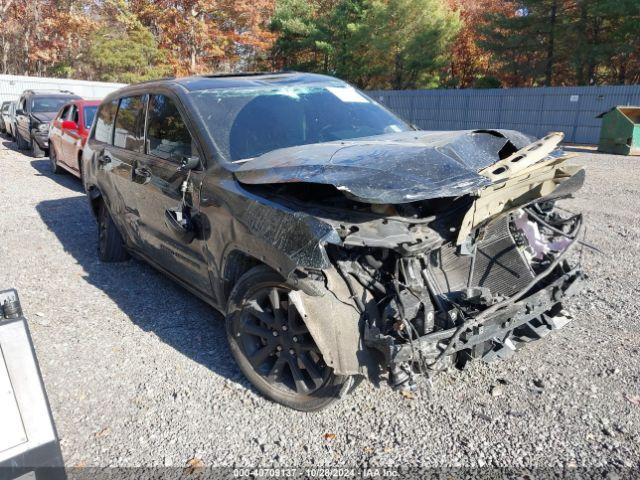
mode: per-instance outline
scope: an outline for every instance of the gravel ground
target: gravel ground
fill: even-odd
[[[47,159],[34,159],[14,150],[16,146],[5,139],[0,146],[0,199],[3,209],[0,221],[0,287],[17,287],[29,321],[67,466],[183,466],[194,457],[211,466],[320,466],[339,465],[355,467],[405,465],[432,467],[629,467],[640,467],[640,274],[640,185],[638,159],[581,152],[588,174],[586,187],[566,205],[586,212],[589,239],[607,253],[603,256],[586,253],[583,261],[591,278],[586,290],[572,301],[573,323],[507,361],[440,375],[429,393],[423,381],[419,399],[407,399],[389,389],[364,384],[350,397],[321,413],[305,414],[286,409],[259,396],[244,379],[230,356],[220,315],[150,267],[135,260],[116,265],[100,264],[96,254],[96,227],[78,180],[69,175],[51,175]]]

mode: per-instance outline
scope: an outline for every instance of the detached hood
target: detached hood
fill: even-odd
[[[235,172],[236,177],[241,183],[257,185],[288,183],[308,183],[332,185],[349,197],[358,201],[377,204],[397,204],[435,198],[459,196],[473,192],[492,183],[489,179],[478,172],[506,157],[536,140],[521,133],[505,130],[477,130],[472,131],[438,132],[413,131],[345,141],[314,144],[275,150],[244,163]]]
[[[41,123],[47,123],[52,121],[55,117],[57,113],[58,112],[38,112],[36,113],[32,113],[32,116]]]

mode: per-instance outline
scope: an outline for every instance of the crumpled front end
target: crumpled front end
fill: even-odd
[[[363,337],[365,346],[376,351],[380,362],[388,372],[391,385],[398,388],[411,388],[415,374],[432,375],[452,365],[462,367],[469,359],[481,359],[487,362],[510,356],[525,344],[544,337],[550,332],[565,325],[570,319],[562,307],[562,301],[575,292],[583,276],[579,267],[570,260],[569,254],[578,241],[582,223],[581,216],[561,216],[551,203],[535,203],[500,216],[477,230],[468,243],[457,247],[453,241],[446,241],[437,247],[415,252],[363,247],[332,249],[334,261],[339,272],[349,286],[354,301],[363,315]]]
[[[545,138],[480,172],[493,183],[470,197],[454,199],[435,211],[421,215],[419,209],[434,208],[431,202],[415,206],[414,222],[403,216],[381,220],[387,229],[392,221],[408,222],[405,232],[414,236],[414,240],[388,248],[360,238],[362,245],[331,249],[336,267],[350,288],[354,301],[364,315],[363,330],[364,345],[376,351],[387,372],[390,384],[397,388],[411,388],[415,374],[433,375],[452,365],[462,367],[469,359],[481,359],[488,362],[508,357],[524,345],[564,326],[571,319],[562,307],[562,301],[577,291],[583,276],[579,266],[571,257],[572,250],[579,244],[582,227],[582,215],[567,214],[556,206],[556,200],[569,195],[582,186],[584,175],[582,168],[565,166],[566,157],[555,148],[563,136],[555,134]],[[345,245],[362,231],[359,227],[357,232],[345,235]]]
[[[522,346],[564,326],[570,319],[561,303],[578,289],[583,275],[572,253],[581,242],[582,215],[565,212],[556,203],[582,187],[584,170],[565,164],[569,157],[556,148],[563,135],[554,133],[477,169],[485,185],[471,193],[400,203],[367,203],[336,191],[332,195],[317,185],[288,183],[269,192],[274,199],[283,194],[300,211],[314,216],[333,228],[337,235],[324,245],[331,266],[323,270],[298,270],[296,279],[301,289],[298,306],[327,363],[339,374],[367,373],[371,379],[386,378],[394,388],[413,388],[415,375],[433,375],[453,365],[461,367],[470,359],[494,360],[510,356]]]

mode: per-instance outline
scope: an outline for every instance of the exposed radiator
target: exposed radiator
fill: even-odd
[[[507,216],[495,221],[485,227],[477,246],[476,258],[472,273],[472,255],[458,255],[455,245],[446,245],[437,251],[432,253],[429,259],[429,269],[435,280],[438,288],[444,294],[461,291],[468,287],[480,286],[489,288],[492,294],[496,294],[508,296],[514,294],[528,284],[534,277],[534,273],[526,260],[522,255],[517,247],[509,228],[509,217]]]
[[[535,275],[526,259],[517,247],[509,228],[509,217],[505,216],[493,222],[486,227],[482,238],[478,244],[474,269],[472,277],[472,286],[488,287],[492,294],[511,295],[522,289],[533,279]]]

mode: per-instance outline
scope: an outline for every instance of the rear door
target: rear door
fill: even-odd
[[[61,141],[64,154],[64,160],[66,165],[72,170],[79,173],[79,167],[76,153],[78,144],[81,140],[80,134],[78,130],[79,126],[79,108],[76,104],[72,104],[65,118],[66,121],[73,122],[77,127],[73,129],[63,129]]]
[[[122,97],[119,102],[114,124],[113,141],[109,149],[109,153],[113,170],[112,177],[120,194],[121,204],[118,211],[126,225],[124,227],[128,234],[133,247],[143,250],[149,239],[144,236],[144,229],[140,227],[143,222],[139,208],[139,202],[144,193],[144,187],[146,180],[137,173],[139,163],[144,156],[144,130],[147,96],[143,94]]]
[[[27,101],[26,97],[22,97],[19,101],[17,109],[20,113],[16,113],[16,125],[17,133],[21,136],[24,141],[30,141],[30,124],[29,115],[27,111]]]
[[[199,169],[184,172],[180,168],[181,161],[187,158],[200,157],[200,151],[188,128],[186,112],[180,110],[178,99],[168,94],[151,94],[149,98],[145,144],[145,155],[138,165],[137,173],[146,179],[144,194],[139,199],[138,205],[145,231],[145,236],[149,236],[147,255],[166,269],[193,287],[207,295],[212,293],[210,279],[206,262],[203,255],[203,244],[199,237],[187,242],[169,226],[166,220],[167,211],[181,211],[196,217],[199,204],[199,194],[204,172]]]
[[[129,245],[134,247],[138,242],[137,227],[139,216],[136,204],[135,190],[132,181],[133,171],[135,160],[129,151],[114,145],[114,135],[120,99],[115,99],[100,106],[97,116],[91,144],[94,155],[96,181],[105,199],[113,219],[119,227]],[[121,127],[118,138],[123,138]]]
[[[55,151],[56,157],[56,161],[59,163],[64,163],[64,155],[62,139],[63,131],[62,124],[72,105],[65,105],[51,123],[50,132],[50,147]]]

